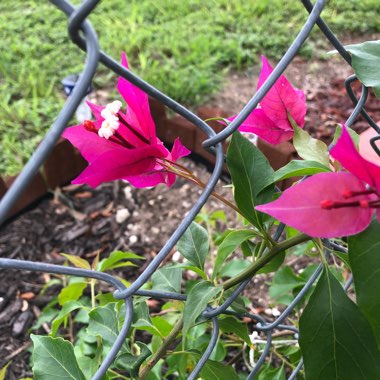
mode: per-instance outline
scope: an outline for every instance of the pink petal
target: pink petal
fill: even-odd
[[[95,187],[104,182],[120,179],[126,179],[130,176],[136,176],[146,172],[150,172],[156,167],[156,161],[155,157],[163,157],[163,150],[159,145],[155,145],[130,150],[122,147],[113,149],[105,152],[97,157],[72,183],[80,184],[85,183],[93,187]]]
[[[87,130],[81,125],[78,125],[67,128],[61,135],[68,140],[79,150],[82,155],[88,162],[92,162],[100,155],[108,151],[111,151],[115,149],[120,149],[120,145],[110,140],[105,139],[100,137],[96,132],[91,132]],[[102,121],[100,121],[94,123],[97,128]]]
[[[171,153],[172,160],[175,162],[179,159],[183,157],[187,156],[192,152],[184,146],[181,142],[179,138],[177,137],[174,142]]]
[[[128,106],[127,109],[126,116],[128,123],[143,134],[143,136],[151,142],[155,142],[156,137],[155,126],[151,116],[147,94],[122,77],[119,77],[118,86],[118,90],[125,100]],[[124,51],[122,54],[122,63],[124,67],[128,68],[128,62]]]
[[[269,143],[275,145],[292,138],[294,134],[293,130],[286,131],[282,129],[277,127],[275,123],[269,118],[261,108],[257,108],[252,112],[239,128],[239,131],[253,133]],[[231,121],[237,117],[235,115],[234,117],[227,119]]]
[[[128,121],[128,116],[121,112],[118,113],[120,121],[121,120],[123,120],[128,124],[128,128],[121,122],[119,123],[119,127],[117,131],[122,135],[122,137],[135,147],[140,147],[148,145],[151,143],[154,144],[154,142],[147,139],[141,131],[141,130],[142,129],[133,127]]]
[[[274,85],[269,91],[260,104],[266,115],[275,123],[276,127],[286,130],[292,130],[292,127],[288,119],[288,113],[291,115],[299,127],[303,128],[306,111],[306,107],[305,96],[301,90],[298,90],[291,86],[291,85],[284,75],[281,75]],[[260,88],[273,70],[265,56],[262,56],[262,69],[259,78],[257,88]]]
[[[97,120],[99,119],[104,120],[104,119],[101,115],[102,110],[106,107],[102,106],[96,104],[89,101],[86,101],[87,104],[90,108],[93,114]]]
[[[380,167],[365,159],[358,152],[347,130],[346,126],[343,126],[342,134],[335,145],[331,150],[330,154],[341,163],[343,167],[349,171],[358,178],[364,181],[378,190],[380,190]]]
[[[155,172],[151,173],[144,173],[140,175],[136,176],[129,176],[124,179],[129,182],[135,187],[139,188],[152,187],[157,185],[161,183],[166,184],[170,188],[174,183],[176,178],[175,174],[167,172]]]
[[[305,233],[313,237],[321,237],[328,238],[352,235],[364,230],[370,222],[373,210],[369,208],[353,207],[346,207],[327,210],[321,208],[320,203],[325,200],[344,202],[348,201],[343,196],[344,190],[359,191],[364,191],[366,186],[351,173],[340,173],[323,173],[315,175],[296,185],[286,190],[276,201],[263,205],[257,206],[256,209],[272,216],[280,221]],[[351,198],[349,201],[370,200],[370,197],[364,195]]]

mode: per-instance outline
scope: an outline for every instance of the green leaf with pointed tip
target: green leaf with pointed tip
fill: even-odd
[[[320,163],[315,161],[299,160],[292,160],[285,166],[281,168],[274,173],[274,180],[275,182],[283,180],[289,178],[308,175],[311,175],[323,172],[327,172],[332,171],[327,167]]]
[[[85,260],[78,256],[76,256],[74,255],[61,253],[61,255],[68,259],[74,266],[79,268],[91,270],[91,265]]]
[[[352,129],[346,127],[346,128],[356,147],[358,150],[359,144],[360,136]],[[341,125],[339,124],[337,124],[333,140],[332,145],[335,145],[337,141],[341,135],[343,130]]]
[[[178,251],[188,260],[195,266],[203,270],[205,261],[209,250],[209,243],[208,234],[205,228],[198,224],[193,221],[180,239],[177,245]]]
[[[68,380],[85,380],[85,377],[80,369],[74,354],[74,350],[71,343],[61,338],[56,338],[45,336],[39,336],[31,334],[31,338],[33,342],[33,351],[32,355],[33,365],[33,372],[35,380],[49,380],[53,379]]]
[[[257,227],[261,227],[266,216],[255,209],[255,206],[270,202],[274,191],[273,176],[274,172],[268,161],[261,151],[238,132],[234,132],[227,153],[227,165],[231,175],[234,188],[234,195],[237,206],[247,220]]]
[[[207,280],[208,278],[205,272],[201,269],[193,265],[181,264],[176,264],[171,267],[175,268],[178,268],[187,270],[192,271],[198,274],[202,279]]]
[[[331,272],[325,267],[314,291],[300,319],[300,337],[299,341],[303,356],[306,375],[306,379],[327,379],[331,380],[350,379],[364,379],[373,380],[380,379],[380,353],[377,348],[375,339],[372,332],[371,327],[360,310],[351,300]]]
[[[192,287],[187,297],[183,313],[184,317],[183,334],[184,336],[190,328],[195,322],[198,317],[205,309],[208,303],[216,296],[222,291],[222,288],[213,286],[210,282],[206,281],[199,281],[196,285]]]
[[[366,230],[354,236],[348,237],[349,255],[349,260],[354,279],[356,295],[356,299],[359,307],[366,316],[373,330],[380,348],[380,301],[379,297],[380,283],[379,269],[380,267],[380,224],[374,219]]]
[[[239,380],[239,378],[232,366],[228,366],[222,363],[212,360],[208,360],[204,366],[200,373],[202,380]]]
[[[58,296],[58,301],[61,306],[65,304],[66,302],[71,301],[77,301],[82,295],[84,290],[87,286],[87,282],[75,282],[68,285],[61,290]]]
[[[297,126],[293,126],[294,131],[293,144],[299,156],[305,160],[314,161],[319,163],[328,168],[329,166],[329,155],[327,145],[321,141],[317,139],[312,138],[307,132]]]
[[[225,238],[219,247],[218,250],[215,262],[214,269],[212,277],[212,281],[217,276],[223,264],[229,255],[235,251],[241,244],[247,240],[254,238],[258,234],[252,230],[234,230],[229,233]]]
[[[117,303],[110,303],[103,307],[97,307],[89,313],[89,323],[87,331],[91,334],[95,336],[101,337],[103,344],[108,347],[112,346],[116,339],[118,335],[119,331],[118,325],[119,323],[117,310],[116,312]]]
[[[54,320],[52,322],[51,336],[55,337],[60,326],[68,317],[70,313],[78,309],[84,308],[83,307],[83,306],[80,302],[74,301],[67,301],[63,306],[61,310]]]
[[[117,251],[113,251],[108,258],[103,259],[99,262],[97,266],[97,270],[104,272],[104,271],[124,266],[137,266],[129,261],[125,262],[124,260],[133,259],[145,260],[145,258],[138,255],[132,252]]]
[[[376,96],[380,99],[380,41],[366,41],[366,42],[359,44],[348,45],[344,48],[351,53],[352,57],[352,66],[354,70],[356,75],[363,84],[368,87],[372,87]]]
[[[155,290],[165,291],[172,292],[180,292],[181,283],[182,277],[182,270],[183,269],[171,266],[167,266],[161,268],[155,272],[152,276],[152,283],[153,281],[152,289]]]
[[[7,371],[7,369],[11,362],[8,362],[4,367],[0,369],[0,380],[5,380],[5,376]]]

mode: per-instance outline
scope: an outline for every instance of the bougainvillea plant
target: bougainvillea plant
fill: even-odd
[[[283,74],[254,111],[233,135],[227,151],[226,162],[232,181],[234,203],[215,193],[216,197],[239,214],[240,227],[226,230],[218,228],[227,220],[224,212],[201,212],[176,245],[185,262],[164,264],[154,274],[146,288],[187,294],[187,301],[168,301],[158,305],[152,317],[146,297],[133,297],[134,311],[131,331],[106,375],[106,379],[186,379],[194,368],[211,339],[211,323],[200,316],[207,306],[217,307],[222,304],[240,282],[260,274],[275,272],[269,287],[271,298],[281,307],[290,303],[314,273],[318,261],[323,268],[315,287],[306,292],[290,319],[296,324],[299,316],[299,339],[292,339],[293,330],[273,331],[271,354],[257,376],[261,379],[284,379],[304,359],[304,368],[296,379],[380,379],[380,275],[380,223],[380,166],[363,158],[355,145],[355,133],[345,125],[337,127],[336,143],[329,151],[326,145],[310,136],[305,129],[306,102],[304,91],[295,89]],[[155,126],[150,113],[147,95],[121,77],[117,87],[127,108],[118,99],[104,106],[88,103],[96,119],[67,129],[63,136],[77,147],[89,164],[74,182],[95,187],[102,182],[121,179],[137,187],[172,185],[178,176],[204,187],[203,182],[177,161],[190,153],[177,138],[170,152],[156,136]],[[33,371],[36,379],[47,379],[53,372],[61,379],[91,379],[118,335],[124,318],[124,303],[100,288],[94,280],[71,278],[63,283],[58,299],[46,308],[35,328],[51,321],[50,336],[33,335]],[[240,294],[230,306],[228,314],[219,314],[219,338],[211,356],[197,377],[206,380],[220,379],[238,380],[254,368],[263,348],[263,335],[254,322],[235,318],[255,309],[249,300]],[[239,132],[252,133],[274,145],[291,139],[301,159],[294,160],[275,172],[258,148]],[[102,271],[116,270],[143,258],[130,252],[118,252],[105,259],[96,257],[92,264],[77,256],[65,255],[68,262],[80,268]],[[368,68],[368,49],[379,49],[377,45],[349,47],[355,56],[354,69],[367,80],[363,65]],[[285,258],[301,254],[313,255],[312,262],[296,273]],[[258,84],[259,89],[273,70],[267,59],[262,56],[262,68]],[[292,185],[281,193],[275,184],[285,179],[293,179]],[[352,273],[355,287],[347,294],[342,285]],[[285,231],[277,241],[272,234],[280,222],[285,224]],[[380,65],[371,63],[369,68],[380,76]],[[57,338],[67,332],[69,339]],[[121,62],[128,67],[124,54]],[[185,275],[192,272],[191,280]]]

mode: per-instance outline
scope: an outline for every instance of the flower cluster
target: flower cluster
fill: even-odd
[[[254,110],[240,126],[238,131],[253,133],[271,144],[275,145],[291,139],[294,134],[292,125],[289,117],[292,118],[299,128],[303,128],[306,111],[306,98],[303,91],[293,88],[285,76],[281,75],[262,100],[258,107]],[[262,69],[260,73],[257,88],[258,89],[263,85],[273,70],[265,56],[262,56]],[[233,121],[237,116],[233,116],[227,120]]]
[[[176,162],[180,158],[191,153],[177,138],[170,153],[157,137],[155,127],[149,108],[148,97],[143,91],[121,77],[118,82],[118,89],[127,104],[126,113],[122,111],[122,103],[117,99],[104,107],[88,102],[96,121],[87,120],[82,124],[71,127],[64,132],[63,136],[79,149],[90,165],[72,182],[79,184],[85,183],[93,187],[103,182],[119,179],[127,180],[136,187],[154,186],[160,183],[172,186],[178,174],[194,182],[199,183],[192,174]],[[269,214],[280,221],[314,237],[335,237],[355,234],[365,229],[371,221],[374,209],[380,221],[380,167],[364,159],[358,152],[345,126],[342,135],[331,151],[331,157],[338,161],[347,171],[317,174],[289,188],[277,199],[270,203],[257,206],[256,210]],[[282,74],[258,106],[239,128],[240,132],[252,132],[273,145],[293,138],[295,126],[303,128],[305,120],[306,105],[304,92],[293,87]],[[257,87],[261,87],[273,70],[267,59],[263,56],[261,70]],[[127,57],[123,53],[122,64],[128,69]],[[236,115],[228,119],[234,120]]]
[[[147,94],[123,78],[119,78],[118,89],[127,104],[126,113],[122,112],[122,104],[118,99],[104,107],[88,102],[96,120],[94,121],[87,120],[82,124],[67,128],[62,135],[79,149],[84,158],[88,161],[89,165],[72,183],[85,184],[95,187],[104,182],[119,179],[126,180],[136,187],[148,187],[163,183],[171,187],[177,177],[170,168],[180,158],[190,154],[189,150],[181,144],[178,138],[174,143],[173,148],[170,153],[157,137],[154,123],[150,112]],[[125,54],[122,54],[122,64],[128,69],[128,63]]]

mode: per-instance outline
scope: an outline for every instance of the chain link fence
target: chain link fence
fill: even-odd
[[[301,0],[309,15],[308,19],[287,51],[266,81],[245,106],[233,122],[216,134],[213,129],[196,115],[125,68],[100,49],[96,33],[87,18],[101,0],[86,0],[77,9],[66,0],[52,0],[50,1],[69,17],[68,30],[71,39],[78,47],[86,52],[85,67],[71,95],[45,137],[0,203],[0,225],[4,222],[9,212],[46,159],[84,97],[99,63],[126,79],[201,129],[208,137],[203,143],[203,147],[215,155],[216,161],[211,175],[206,186],[190,211],[157,255],[132,285],[127,288],[120,280],[109,274],[94,271],[36,262],[0,258],[0,268],[50,273],[91,278],[108,283],[115,289],[114,297],[125,301],[125,320],[118,336],[93,378],[98,380],[102,379],[118,353],[126,338],[132,322],[133,306],[132,300],[134,296],[143,296],[159,299],[186,300],[186,295],[153,290],[149,291],[141,289],[171,251],[209,198],[222,172],[224,158],[222,142],[232,134],[256,107],[291,62],[315,25],[319,27],[325,36],[347,63],[351,65],[351,57],[320,16],[325,4],[325,0],[317,0],[314,5],[308,0]],[[223,304],[216,308],[208,307],[202,314],[204,321],[211,321],[213,326],[211,340],[189,378],[195,380],[215,347],[218,339],[218,317],[223,314],[233,315],[239,318],[250,318],[255,324],[255,329],[266,334],[265,347],[251,372],[247,375],[247,379],[253,379],[261,368],[271,349],[273,330],[287,330],[294,331],[294,338],[298,339],[298,331],[296,327],[284,324],[284,322],[316,280],[323,269],[320,265],[296,297],[274,322],[269,323],[260,315],[247,313],[239,314],[228,308],[243,291],[251,279],[241,282]],[[360,113],[378,135],[371,139],[371,146],[380,155],[376,142],[380,137],[380,127],[373,121],[364,108],[368,94],[367,88],[363,85],[360,99],[356,98],[351,86],[358,79],[353,74],[345,82],[347,92],[354,105],[354,109],[345,124],[351,126]],[[347,249],[325,239],[326,253],[332,248],[347,254]],[[282,236],[285,226],[280,224],[273,237],[276,241]],[[302,360],[288,378],[295,379],[302,366]],[[351,285],[352,277],[346,284],[346,290]]]

